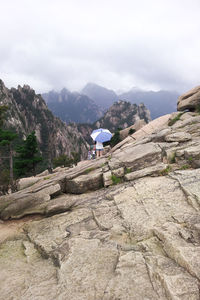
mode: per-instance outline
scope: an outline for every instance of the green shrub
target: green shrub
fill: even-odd
[[[168,174],[172,169],[170,165],[168,165],[165,169],[160,172],[161,175],[164,176]]]
[[[128,134],[131,135],[136,132],[136,130],[132,128],[130,128]]]
[[[51,178],[51,176],[46,176],[48,177],[44,177],[43,180],[47,180]]]
[[[175,159],[176,155],[175,151],[174,154],[173,152],[170,158],[170,163],[172,163],[172,164],[176,162]]]
[[[180,170],[185,170],[190,168],[190,166],[188,165],[184,165],[182,166],[181,166]]]
[[[132,169],[131,171],[131,168],[125,168],[124,173],[125,171],[125,174],[131,173]]]
[[[197,106],[195,111],[199,114],[200,114],[200,104],[198,105]]]
[[[120,136],[120,130],[118,129],[114,134],[111,139],[110,142],[111,147],[113,147],[121,141]]]
[[[84,174],[87,174],[96,169],[93,167],[90,168],[86,169],[84,172]]]
[[[118,177],[114,175],[113,176],[112,174],[111,179],[114,185],[119,184],[121,182],[121,178]]]
[[[173,125],[179,120],[180,120],[180,118],[183,114],[184,113],[179,113],[177,116],[170,120],[169,119],[168,126],[172,126]]]
[[[61,155],[53,159],[53,162],[54,168],[59,166],[70,167],[73,163],[73,159],[69,158],[68,156],[64,154],[65,155]]]
[[[188,156],[188,161],[191,162],[193,161],[193,157],[191,155],[189,158]]]

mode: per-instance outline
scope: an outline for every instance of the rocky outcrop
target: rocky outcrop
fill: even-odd
[[[179,111],[183,111],[187,109],[193,111],[200,107],[200,86],[198,86],[194,88],[182,95],[178,98],[177,110]]]
[[[1,295],[2,299],[45,299],[100,300],[120,299],[141,300],[145,299],[160,300],[174,299],[178,300],[199,299],[200,267],[199,261],[200,251],[200,170],[197,163],[200,159],[200,118],[199,114],[184,113],[172,126],[168,125],[169,115],[163,118],[154,130],[149,127],[136,137],[130,136],[112,152],[93,161],[83,161],[73,168],[59,168],[52,174],[38,176],[35,183],[11,195],[0,197],[0,215],[2,222],[0,226],[0,263]],[[12,220],[29,215],[28,220],[21,224],[22,220]],[[10,228],[13,223],[14,229],[12,235]]]
[[[24,138],[33,131],[35,131],[40,150],[46,160],[51,160],[57,156],[64,154],[71,156],[71,152],[79,152],[83,159],[87,157],[87,144],[80,132],[78,132],[77,127],[72,125],[71,126],[67,126],[59,119],[53,116],[53,115],[48,109],[44,101],[40,95],[35,94],[35,91],[26,85],[22,87],[7,89],[0,79],[0,105],[6,105],[9,107],[5,124],[6,128],[17,132],[21,138]]]
[[[132,104],[129,102],[119,100],[112,105],[101,119],[94,123],[94,127],[97,128],[108,128],[111,132],[115,132],[118,128],[124,129],[134,124],[140,120],[144,120],[145,124],[151,121],[150,113],[143,104],[135,105],[137,104]]]
[[[123,101],[117,101],[107,110],[103,117],[98,120],[92,124],[78,124],[77,127],[84,137],[86,141],[90,144],[94,143],[93,142],[90,136],[93,129],[100,128],[105,128],[109,129],[113,134],[120,129],[120,139],[122,140],[134,132],[138,130],[151,121],[150,113],[143,104],[136,105],[129,102]]]

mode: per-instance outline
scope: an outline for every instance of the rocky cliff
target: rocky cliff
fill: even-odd
[[[124,129],[132,125],[138,121],[142,119],[143,120],[147,123],[151,120],[150,113],[142,103],[138,105],[134,104],[132,104],[129,102],[119,100],[119,101],[115,102],[108,110],[103,117],[96,122],[95,123],[95,127],[100,128],[108,128],[111,132],[115,132],[118,128]]]
[[[78,124],[78,129],[83,135],[86,140],[91,143],[90,135],[93,129],[100,128],[107,128],[113,133],[119,129],[125,129],[131,126],[133,129],[138,130],[142,125],[146,124],[151,120],[150,113],[142,103],[138,105],[128,102],[119,100],[112,105],[101,118],[92,124]],[[129,135],[127,133],[125,136]]]
[[[36,134],[40,150],[46,159],[51,159],[61,154],[65,154],[70,155],[71,151],[79,152],[84,158],[87,152],[87,146],[86,142],[75,126],[68,126],[59,119],[54,116],[48,109],[45,102],[40,95],[35,94],[35,91],[26,85],[22,87],[7,89],[2,81],[0,81],[0,105],[8,105],[9,109],[7,114],[6,127],[15,131],[23,138],[34,130]]]
[[[200,115],[195,111],[199,104],[198,96],[191,112],[169,114],[152,121],[117,145],[104,157],[91,161],[81,161],[77,167],[68,169],[60,168],[47,176],[43,174],[37,177],[20,180],[18,193],[0,197],[0,269],[1,299],[34,299],[109,300],[114,299],[127,300],[176,300],[199,300],[200,266],[200,136]],[[179,99],[179,109],[181,102],[190,97]]]

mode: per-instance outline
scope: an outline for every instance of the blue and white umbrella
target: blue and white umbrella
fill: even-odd
[[[112,139],[112,134],[108,129],[104,129],[100,128],[99,129],[93,130],[92,134],[91,135],[92,139],[95,141],[101,142],[102,143],[108,141],[110,141],[111,137]]]

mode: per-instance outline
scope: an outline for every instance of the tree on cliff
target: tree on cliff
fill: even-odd
[[[42,161],[42,157],[39,155],[37,141],[34,130],[32,133],[27,136],[26,140],[23,141],[23,145],[17,147],[16,151],[19,155],[15,157],[15,171],[18,176],[31,175],[36,175],[36,165],[40,162]]]
[[[13,141],[17,136],[18,135],[10,131],[6,130],[3,129],[3,125],[5,120],[5,114],[8,109],[8,107],[4,105],[2,106],[0,106],[0,146],[2,146],[1,149],[1,160],[8,159],[9,157],[9,174],[10,172],[9,181],[12,192],[14,188],[14,185],[13,180],[14,182],[13,175],[13,147],[12,143]],[[6,181],[6,179],[4,175],[7,174],[6,170],[3,168],[1,168],[1,172],[0,173],[3,185],[5,185]],[[9,154],[9,155],[7,154],[8,152]]]

